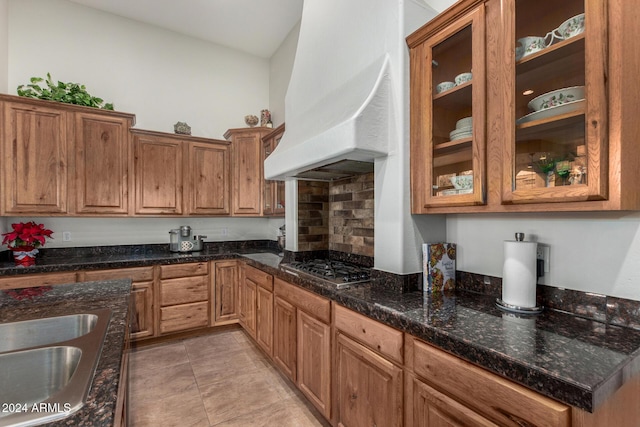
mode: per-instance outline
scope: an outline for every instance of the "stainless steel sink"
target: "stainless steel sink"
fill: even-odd
[[[99,317],[95,314],[91,314],[83,313],[70,315],[53,317],[0,324],[0,337],[3,339],[0,342],[0,353],[45,345],[49,345],[77,338],[93,331]]]
[[[2,403],[11,405],[0,412],[0,426],[29,426],[51,422],[65,418],[82,407],[90,390],[111,316],[109,308],[77,314],[0,324],[0,396]]]
[[[55,346],[13,352],[0,355],[0,364],[4,369],[0,370],[0,395],[5,403],[13,402],[30,405],[44,401],[67,386],[76,371],[82,355],[82,350],[76,347],[68,346]]]

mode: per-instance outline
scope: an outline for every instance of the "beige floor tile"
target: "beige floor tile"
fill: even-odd
[[[135,350],[130,358],[130,415],[129,422],[132,427],[171,427],[175,426],[198,427],[289,427],[325,427],[329,425],[289,380],[284,377],[250,338],[241,329],[231,329],[208,335]]]
[[[305,413],[306,408],[302,409],[300,407],[301,403],[290,399],[277,402],[265,408],[213,425],[216,427],[315,427],[323,427],[323,425],[311,415]]]
[[[145,347],[133,350],[130,357],[130,369],[135,370],[152,370],[186,363],[190,363],[185,346],[181,341],[177,343],[166,344],[157,346]]]
[[[167,396],[181,393],[195,387],[195,379],[190,363],[152,370],[130,370],[130,386],[131,394],[138,400],[157,400]]]
[[[199,387],[206,411],[211,424],[215,424],[245,415],[259,409],[267,408],[282,399],[277,391],[259,370],[249,373],[242,373],[230,378]]]
[[[197,387],[195,385],[180,393],[176,393],[160,399],[145,400],[141,401],[132,398],[130,404],[129,421],[130,427],[209,427],[209,421]]]

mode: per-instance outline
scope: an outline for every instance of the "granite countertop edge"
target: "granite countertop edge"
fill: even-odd
[[[640,372],[640,349],[629,355],[623,363],[603,382],[595,385],[581,384],[571,379],[533,366],[524,361],[457,336],[441,328],[413,319],[404,312],[394,309],[391,304],[373,302],[343,290],[337,290],[312,279],[298,277],[279,269],[280,258],[267,256],[251,256],[257,253],[276,255],[274,251],[269,249],[261,250],[252,249],[247,251],[205,252],[186,255],[169,253],[165,254],[126,255],[61,259],[27,268],[5,267],[0,263],[0,277],[21,274],[122,268],[234,259],[240,259],[251,265],[275,276],[325,297],[355,311],[414,336],[503,377],[523,385],[542,394],[567,404],[591,412],[613,394],[623,383],[622,377],[627,378]],[[390,300],[394,298],[390,292]]]

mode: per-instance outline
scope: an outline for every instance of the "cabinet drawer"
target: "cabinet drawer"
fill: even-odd
[[[399,364],[403,364],[403,333],[381,323],[336,304],[334,305],[335,325],[336,328],[389,358]]]
[[[208,302],[193,303],[160,308],[160,333],[165,333],[197,328],[208,327]]]
[[[273,276],[260,270],[245,264],[244,267],[244,274],[246,279],[248,279],[266,289],[273,292]]]
[[[142,267],[138,268],[115,269],[111,270],[85,271],[83,274],[83,280],[90,281],[94,281],[118,279],[124,279],[131,278],[132,282],[149,281],[153,280],[153,267]]]
[[[275,277],[275,294],[285,300],[307,313],[326,323],[330,323],[330,301],[320,296]]]
[[[208,290],[208,276],[196,276],[194,277],[188,277],[177,279],[161,280],[160,303],[162,307],[166,306],[208,300],[209,291]]]
[[[7,289],[24,288],[51,285],[72,283],[76,282],[76,272],[69,272],[67,273],[54,273],[46,274],[20,275],[0,278],[0,289]]]
[[[178,264],[170,265],[164,265],[160,267],[161,271],[160,276],[161,279],[169,279],[173,278],[182,277],[204,275],[208,274],[208,262],[203,262],[199,263]]]
[[[413,355],[414,372],[436,388],[454,397],[459,401],[505,426],[533,425],[548,426],[570,426],[570,407],[543,396],[531,390],[489,372],[459,358],[407,335],[408,351],[412,351]]]

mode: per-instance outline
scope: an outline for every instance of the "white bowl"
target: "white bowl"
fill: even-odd
[[[469,117],[465,117],[461,119],[456,122],[456,130],[458,130],[464,128],[471,128],[472,126],[472,118],[471,116]]]
[[[554,107],[579,100],[584,99],[584,86],[574,86],[555,90],[541,95],[535,98],[528,103],[529,108],[534,111],[539,111],[547,108]]]
[[[439,83],[436,87],[436,93],[438,93],[438,94],[451,89],[455,87],[455,83],[453,82],[447,81]]]
[[[567,39],[575,36],[584,32],[585,26],[585,14],[583,13],[572,17],[568,19],[559,26],[557,30],[559,34],[563,39]]]
[[[472,80],[472,73],[470,72],[466,72],[460,74],[455,77],[455,84],[459,86],[463,84]]]
[[[472,189],[473,187],[473,175],[460,175],[449,178],[453,185],[455,189],[459,190]]]
[[[470,126],[466,127],[465,127],[451,131],[449,134],[450,140],[454,140],[464,138],[471,137],[472,135],[472,129]]]

